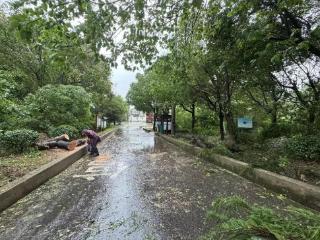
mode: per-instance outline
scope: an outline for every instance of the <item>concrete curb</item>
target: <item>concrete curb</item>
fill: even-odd
[[[0,188],[0,212],[4,210],[13,204],[44,183],[51,178],[55,176],[67,168],[73,163],[78,160],[87,153],[87,147],[88,146],[84,145],[75,150],[74,152],[67,156],[59,159],[54,160],[46,164],[16,180]],[[116,129],[113,129],[109,132],[105,133],[101,135],[101,139],[105,139],[116,131]]]
[[[263,169],[255,168],[248,164],[231,158],[216,154],[212,154],[204,158],[213,162],[217,165],[221,167],[231,171],[241,176],[246,178],[255,183],[261,185],[279,193],[285,194],[294,200],[316,210],[320,211],[320,187],[315,186],[301,181],[277,174]],[[157,134],[157,135],[171,143],[194,155],[201,156],[202,149],[180,140],[178,140],[168,136]]]

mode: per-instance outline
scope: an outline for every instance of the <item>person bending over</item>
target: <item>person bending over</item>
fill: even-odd
[[[97,147],[97,143],[100,142],[101,142],[101,138],[97,135],[97,133],[92,130],[91,130],[86,129],[82,131],[82,136],[86,136],[88,139],[88,146],[89,146],[88,150],[92,156],[99,156],[99,152]]]

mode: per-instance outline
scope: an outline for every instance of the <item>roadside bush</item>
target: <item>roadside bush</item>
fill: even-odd
[[[263,148],[266,149],[272,149],[273,152],[280,153],[286,153],[287,145],[289,141],[289,138],[285,137],[277,137],[279,138],[274,138],[265,140],[263,144]]]
[[[89,122],[91,123],[84,123],[72,124],[72,126],[76,128],[78,132],[78,134],[80,134],[82,130],[87,129],[91,129],[95,128],[95,118],[94,121]]]
[[[50,137],[55,137],[63,134],[67,134],[70,138],[71,139],[75,139],[80,136],[80,131],[76,128],[72,126],[68,125],[60,125],[60,126],[53,128],[50,129],[48,134],[49,134]]]
[[[282,123],[280,124],[272,124],[268,126],[261,131],[260,136],[262,139],[263,140],[271,138],[277,138],[283,136],[290,136],[291,134],[291,126],[287,124]]]
[[[226,145],[222,143],[223,144],[218,144],[214,146],[213,150],[215,153],[231,157],[233,156],[232,152],[230,151]]]
[[[197,114],[196,112],[197,120],[197,126],[199,126],[201,128],[211,129],[214,127],[218,127],[219,122],[217,120],[217,116],[208,108],[204,106],[201,106],[201,108],[197,108]]]
[[[293,207],[292,206],[285,208],[283,212],[276,212],[269,208],[250,204],[236,195],[231,197],[221,197],[216,200],[208,212],[208,218],[218,222],[218,226],[215,226],[214,230],[201,238],[202,240],[225,239],[275,239],[279,240],[290,239],[303,239],[316,240],[320,239],[320,215],[305,209]]]
[[[191,114],[185,111],[178,108],[177,107],[176,116],[176,128],[180,131],[186,131],[190,132],[191,130]]]
[[[85,90],[85,89],[79,86],[65,85],[46,85],[38,90],[34,95],[29,95],[26,99],[25,107],[29,117],[26,118],[26,125],[33,129],[44,131],[46,132],[50,127],[54,126],[54,127],[66,124],[67,125],[76,126],[82,124],[89,124],[92,118],[90,110],[91,102],[91,96]]]
[[[258,140],[258,135],[256,131],[254,130],[248,130],[250,131],[246,130],[248,131],[239,131],[238,134],[238,139],[237,139],[239,143],[247,144],[250,143],[256,143]]]
[[[289,163],[285,156],[280,156],[278,157],[271,157],[265,160],[256,161],[251,163],[251,166],[256,168],[260,168],[274,172],[279,172],[285,169]]]
[[[33,146],[36,142],[38,138],[39,134],[35,131],[26,129],[21,129],[19,130],[7,131],[0,135],[0,139],[1,147],[7,152],[20,153],[28,149]]]
[[[194,133],[199,134],[197,135],[208,136],[219,136],[220,132],[219,134],[219,129],[213,126],[214,127],[208,128],[203,128],[198,126],[196,127],[195,128]]]
[[[204,149],[201,151],[199,156],[202,158],[209,160],[213,153],[214,154],[219,154],[224,156],[233,157],[234,157],[232,153],[224,144],[218,143],[219,144],[215,144],[213,148],[208,149]]]
[[[301,160],[318,161],[320,162],[320,135],[310,135],[304,136],[300,135],[302,136],[296,136],[292,138],[290,138],[287,144],[287,149],[289,154],[294,158],[301,159]]]

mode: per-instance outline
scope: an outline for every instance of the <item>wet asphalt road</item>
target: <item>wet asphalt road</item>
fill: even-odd
[[[85,156],[59,175],[55,177],[0,214],[0,240],[28,239],[195,239],[208,231],[211,225],[205,222],[206,209],[216,197],[223,196],[238,195],[253,203],[260,203],[277,209],[293,203],[283,197],[269,191],[225,170],[221,169],[210,163],[204,162],[179,150],[175,147],[153,135],[142,130],[143,123],[124,124],[116,133],[99,145],[101,155],[98,159]]]

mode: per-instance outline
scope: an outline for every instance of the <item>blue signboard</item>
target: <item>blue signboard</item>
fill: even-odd
[[[238,128],[253,128],[253,123],[251,118],[247,118],[243,117],[244,118],[238,118]]]

